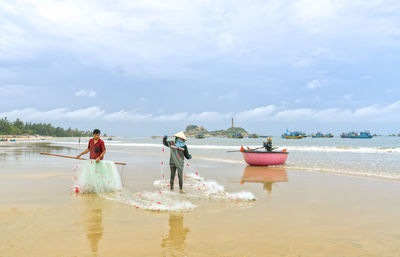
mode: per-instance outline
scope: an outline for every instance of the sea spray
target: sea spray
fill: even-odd
[[[184,179],[183,183],[185,194],[182,195],[187,198],[196,198],[219,199],[224,200],[247,201],[252,201],[257,200],[253,193],[244,191],[233,193],[226,192],[223,186],[216,182],[212,180],[208,180],[201,176],[198,171],[194,169],[187,161],[186,166],[192,171],[184,172]],[[163,167],[165,162],[161,162],[161,180],[154,181],[153,185],[157,187],[165,189],[169,187],[169,180],[164,168]],[[173,192],[168,192],[172,196],[177,194]]]
[[[115,201],[141,209],[156,211],[184,211],[191,210],[197,206],[188,201],[177,198],[172,198],[164,194],[160,190],[157,192],[143,192],[133,193],[122,187],[121,180],[117,167],[112,161],[102,161],[97,163],[93,160],[88,160],[82,165],[75,165],[74,169],[73,184],[70,189],[76,193],[96,193],[100,196],[106,199]]]
[[[171,198],[168,194],[164,194],[162,191],[154,192],[143,192],[131,193],[129,190],[123,189],[117,192],[111,193],[100,193],[98,194],[106,199],[115,201],[137,208],[154,211],[186,211],[194,209],[197,206],[190,202],[185,200]]]

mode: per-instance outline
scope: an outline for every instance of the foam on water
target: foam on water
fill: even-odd
[[[400,154],[400,147],[364,147],[348,146],[344,145],[340,146],[310,146],[306,145],[300,146],[292,146],[288,145],[284,146],[280,146],[276,145],[279,149],[287,149],[287,151],[312,152],[341,152],[364,153],[391,154]],[[214,150],[239,150],[241,146],[229,145],[211,145],[187,145],[191,149],[201,149],[208,150],[206,149]],[[162,144],[146,143],[118,143],[122,141],[115,141],[116,143],[111,142],[107,142],[107,145],[113,146],[136,147],[159,148],[163,146]],[[56,144],[73,145],[78,145],[78,142],[55,142]],[[259,145],[245,145],[251,148],[259,147]],[[242,143],[245,144],[245,142]]]
[[[198,172],[187,162],[187,168],[191,169],[191,172],[184,172],[184,177],[183,186],[185,193],[182,197],[191,198],[196,198],[219,199],[224,200],[247,201],[253,201],[257,198],[250,192],[243,191],[234,193],[230,193],[225,191],[224,187],[215,181],[206,179],[200,176]],[[157,187],[165,189],[169,187],[169,180],[167,174],[168,172],[164,171],[162,161],[161,176],[161,180],[154,181],[153,185]],[[174,196],[175,192],[168,192]],[[175,184],[178,182],[176,180]]]
[[[185,200],[171,198],[168,193],[168,190],[166,195],[161,189],[157,192],[142,192],[132,193],[128,190],[124,189],[117,192],[111,193],[99,193],[99,195],[107,199],[119,202],[123,204],[129,205],[138,209],[140,208],[142,209],[154,211],[186,211],[194,209],[197,206],[190,202]]]
[[[365,177],[369,178],[382,179],[394,181],[400,181],[400,174],[398,173],[394,173],[382,171],[369,171],[365,169],[355,170],[356,169],[336,168],[324,168],[312,166],[306,167],[308,166],[302,166],[288,165],[287,167],[291,169],[300,170],[314,171],[321,172],[333,173],[337,174],[353,176],[360,177]]]
[[[160,189],[158,192],[145,192],[131,193],[129,190],[122,188],[121,179],[115,163],[110,161],[101,161],[99,164],[92,160],[87,160],[81,165],[75,165],[74,171],[72,191],[78,193],[96,193],[106,199],[115,201],[138,208],[155,211],[184,211],[191,210],[197,206],[188,201],[177,198],[172,198],[165,194],[164,195]]]
[[[286,146],[287,150],[290,151],[294,151],[315,152],[342,152],[347,153],[345,152],[358,153],[366,153],[387,154],[400,154],[400,148],[394,147],[363,147],[341,146]]]
[[[154,181],[153,185],[160,188],[157,192],[139,192],[133,193],[122,187],[121,180],[119,173],[114,162],[108,161],[102,161],[98,164],[92,160],[86,160],[83,165],[75,165],[74,170],[73,185],[70,189],[77,193],[96,193],[103,198],[114,201],[137,208],[154,211],[186,211],[194,209],[196,205],[185,199],[202,199],[200,198],[227,200],[244,201],[252,201],[256,199],[254,195],[250,192],[245,192],[229,193],[225,191],[223,186],[212,180],[207,180],[199,175],[197,171],[187,173],[184,178],[185,194],[176,193],[169,190],[169,181],[163,169],[164,162],[161,163],[161,175],[162,179]]]

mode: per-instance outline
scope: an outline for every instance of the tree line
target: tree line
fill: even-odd
[[[43,136],[64,137],[81,137],[92,136],[92,132],[88,131],[81,131],[77,129],[73,129],[71,128],[65,129],[61,127],[54,127],[48,123],[39,123],[23,122],[17,118],[14,122],[10,121],[6,118],[2,118],[0,121],[0,135],[39,135]]]

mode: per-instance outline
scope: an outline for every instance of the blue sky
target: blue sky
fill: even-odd
[[[141,1],[18,0],[0,2],[0,117],[19,118],[26,121],[47,122],[60,126],[84,129],[99,128],[109,134],[128,136],[142,136],[167,134],[184,129],[187,124],[202,125],[211,130],[230,127],[230,118],[235,116],[236,124],[252,132],[278,135],[286,128],[313,132],[321,130],[338,133],[343,131],[368,129],[377,133],[399,133],[400,112],[400,2],[396,1],[283,0],[261,1],[205,1],[153,0]]]

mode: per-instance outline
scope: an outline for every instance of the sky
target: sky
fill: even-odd
[[[182,130],[189,124],[205,126],[208,130],[225,129],[231,126],[231,118],[235,118],[235,126],[240,126],[252,133],[279,135],[285,130],[302,130],[310,133],[319,131],[338,133],[351,130],[369,130],[377,134],[400,133],[400,2],[396,0],[262,0],[243,1],[195,0],[84,0],[0,0],[0,117],[36,122],[44,122],[59,126],[90,130],[97,128],[110,135],[133,136],[163,135]]]

